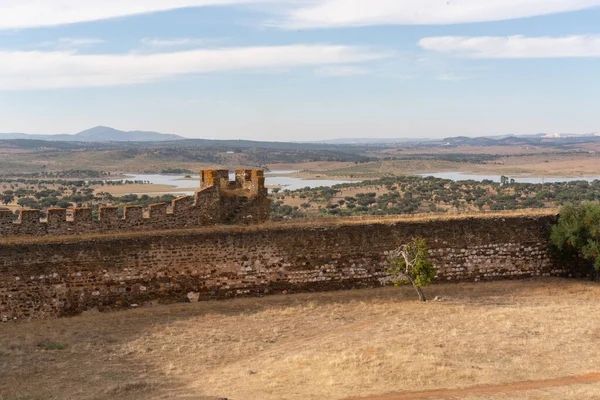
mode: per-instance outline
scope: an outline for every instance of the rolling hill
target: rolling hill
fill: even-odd
[[[17,139],[33,139],[40,140],[63,141],[90,142],[156,142],[182,140],[186,138],[172,134],[167,134],[149,131],[123,131],[108,127],[102,126],[98,126],[93,128],[85,130],[73,135],[64,134],[48,135],[36,135],[21,133],[0,133],[0,140]]]

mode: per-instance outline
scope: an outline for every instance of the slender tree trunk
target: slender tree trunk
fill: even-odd
[[[417,291],[418,295],[420,301],[425,302],[427,301],[423,291],[422,291],[421,287],[417,286],[414,281],[410,274],[406,274],[406,276],[409,280],[412,285],[415,289]]]
[[[426,302],[427,300],[421,287],[417,286],[416,289],[418,293],[419,297],[419,300],[423,302]]]
[[[417,285],[416,284],[412,276],[411,275],[410,270],[413,266],[416,260],[411,262],[406,252],[402,250],[401,254],[403,257],[405,261],[406,267],[404,275],[407,277],[410,282],[417,292],[420,301],[425,302],[427,301],[425,296],[421,288]]]

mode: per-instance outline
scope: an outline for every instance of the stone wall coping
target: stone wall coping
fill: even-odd
[[[284,221],[269,221],[264,223],[251,225],[213,225],[181,229],[166,229],[160,230],[104,232],[75,235],[51,236],[0,236],[0,246],[7,245],[62,243],[73,243],[85,241],[104,241],[128,239],[140,239],[158,236],[183,236],[192,234],[212,234],[221,232],[225,234],[232,234],[248,232],[280,230],[333,230],[348,226],[362,225],[366,226],[406,224],[427,224],[448,221],[483,220],[499,220],[548,219],[549,223],[557,218],[557,210],[537,210],[517,215],[514,211],[472,214],[427,214],[403,216],[363,217],[321,218]]]

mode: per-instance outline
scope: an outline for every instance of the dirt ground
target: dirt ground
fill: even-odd
[[[596,156],[590,156],[573,158],[562,156],[556,157],[533,157],[511,158],[506,160],[503,168],[497,168],[515,176],[523,175],[546,176],[548,177],[555,176],[577,177],[594,176],[600,176],[600,157]]]
[[[489,399],[498,398],[504,398],[510,394],[512,399],[528,399],[533,397],[537,399],[541,399],[540,395],[550,392],[553,393],[554,398],[565,398],[564,395],[565,390],[570,391],[573,395],[575,390],[581,390],[583,385],[596,384],[600,383],[600,373],[590,373],[586,374],[552,379],[532,380],[493,385],[483,385],[454,389],[440,389],[412,392],[401,392],[378,396],[372,396],[348,399],[346,400],[407,400],[452,398],[471,399],[484,397]],[[600,393],[595,391],[595,388],[587,387],[589,394],[591,391],[594,396]],[[583,397],[572,397],[575,398],[585,398]]]
[[[438,285],[425,289],[430,298],[438,296],[441,301],[417,302],[412,288],[392,288],[293,295],[153,307],[106,314],[92,313],[77,317],[46,321],[5,323],[0,326],[0,399],[196,399],[220,397],[236,400],[323,399],[365,398],[382,400],[435,398],[488,399],[600,399],[600,383],[594,379],[582,380],[581,376],[600,373],[600,321],[600,284],[558,278],[490,283]],[[474,391],[467,388],[503,385],[491,391]],[[449,390],[431,396],[431,390]],[[534,384],[520,386],[525,380]]]

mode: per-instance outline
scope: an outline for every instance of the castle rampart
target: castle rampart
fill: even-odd
[[[229,182],[229,172],[225,170],[205,170],[200,172],[201,177],[199,190],[194,195],[177,198],[169,205],[165,203],[152,205],[146,210],[139,206],[125,206],[123,218],[118,217],[118,209],[114,207],[100,207],[97,220],[93,218],[93,210],[89,208],[73,208],[70,219],[65,208],[48,209],[46,218],[42,220],[40,210],[21,210],[17,221],[13,221],[11,211],[0,211],[0,241],[3,237],[22,236],[55,236],[109,232],[176,229],[197,227],[214,224],[246,223],[257,223],[267,221],[270,210],[270,203],[264,183],[264,175],[262,170],[236,170],[236,177],[234,181]]]
[[[473,218],[463,217],[416,220],[401,218],[376,218],[365,221],[350,219],[263,224],[259,225],[206,227],[176,230],[100,233],[84,235],[15,237],[0,239],[0,318],[23,320],[73,315],[92,308],[104,311],[163,303],[277,293],[375,287],[389,283],[385,253],[416,236],[426,238],[437,272],[437,282],[477,281],[542,276],[571,276],[578,273],[571,264],[567,266],[554,260],[549,251],[549,228],[556,219],[555,215],[525,216],[505,216],[501,215]],[[198,195],[202,199],[219,198],[215,185],[210,185]],[[159,218],[164,218],[164,204],[148,209]],[[105,209],[101,216],[112,216],[115,209]],[[207,216],[196,214],[200,220]]]

